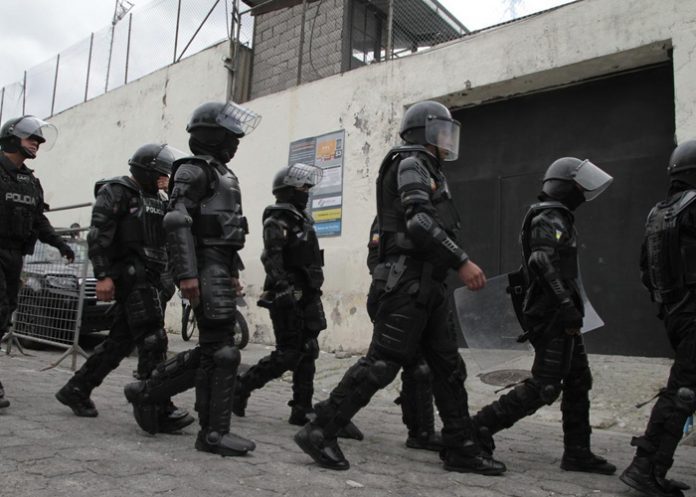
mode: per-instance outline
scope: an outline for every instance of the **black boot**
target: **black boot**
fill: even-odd
[[[481,426],[477,425],[476,421],[474,420],[475,431],[481,451],[489,457],[492,457],[495,450],[495,442],[493,436],[490,429],[485,426]]]
[[[322,428],[312,423],[307,423],[294,437],[295,443],[319,465],[328,469],[337,470],[346,470],[350,468],[350,464],[342,452],[336,438],[327,439]]]
[[[304,406],[296,404],[292,399],[288,404],[291,408],[291,413],[288,419],[288,424],[299,426],[303,426],[307,423],[311,421],[316,417],[311,406]]]
[[[467,442],[463,448],[453,448],[449,447],[444,449],[440,452],[440,457],[444,464],[444,469],[464,473],[473,473],[488,476],[495,476],[506,472],[506,465],[494,459],[480,450],[473,442]]]
[[[442,440],[441,434],[434,431],[432,432],[424,432],[412,435],[410,433],[406,441],[406,446],[410,448],[434,451],[438,452],[444,448]]]
[[[605,459],[592,453],[589,447],[579,446],[565,447],[560,467],[564,470],[570,471],[594,473],[608,475],[613,475],[616,471],[616,467]]]
[[[636,490],[652,497],[683,497],[683,493],[681,489],[673,483],[668,480],[658,477],[654,473],[654,466],[648,457],[640,457],[636,456],[630,464],[619,477],[622,482]]]
[[[10,402],[5,397],[4,387],[3,386],[1,382],[0,385],[0,408],[6,408],[10,406]],[[0,333],[0,337],[2,336]]]
[[[175,433],[192,424],[195,420],[185,409],[177,408],[170,400],[168,404],[164,405],[160,413],[159,426],[159,433]]]
[[[59,390],[55,395],[56,399],[63,404],[71,408],[75,415],[81,417],[97,417],[98,415],[95,405],[89,397],[89,392],[69,382]]]

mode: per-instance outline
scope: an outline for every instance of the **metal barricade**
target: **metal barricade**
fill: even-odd
[[[72,370],[76,368],[77,355],[88,356],[78,344],[81,331],[85,326],[89,332],[108,328],[110,304],[98,302],[96,298],[96,282],[89,259],[86,241],[80,238],[80,233],[89,228],[55,230],[62,235],[75,254],[75,260],[69,264],[56,248],[39,241],[35,246],[34,253],[24,257],[16,308],[12,317],[12,323],[5,339],[7,355],[11,353],[14,345],[23,354],[23,344],[29,348],[29,342],[67,349],[60,358],[45,369],[55,367],[68,357],[72,358]],[[92,205],[87,203],[53,210],[63,210]]]

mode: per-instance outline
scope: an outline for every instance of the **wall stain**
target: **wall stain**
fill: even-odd
[[[340,326],[342,322],[342,317],[341,313],[339,309],[339,302],[337,302],[331,313],[331,318],[334,324]]]

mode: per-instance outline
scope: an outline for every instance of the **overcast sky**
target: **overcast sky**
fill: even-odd
[[[23,78],[23,71],[54,57],[57,53],[89,37],[91,32],[100,30],[110,24],[116,0],[0,0],[2,8],[0,19],[0,86],[19,81]],[[510,2],[503,0],[438,0],[471,30],[499,23],[511,19],[511,11],[505,6]],[[517,17],[569,2],[571,0],[517,0]],[[134,12],[149,3],[163,0],[129,0],[135,5]]]

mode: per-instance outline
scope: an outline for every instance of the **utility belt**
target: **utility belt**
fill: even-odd
[[[435,268],[432,263],[416,259],[410,256],[403,255],[387,255],[375,268],[373,272],[373,281],[380,281],[384,282],[384,292],[389,293],[396,289],[403,282],[418,280],[419,281],[417,302],[421,304],[425,303],[432,287],[443,283],[447,275],[447,268]]]
[[[201,214],[196,217],[191,228],[192,234],[198,238],[215,238],[232,242],[241,242],[243,246],[245,236],[249,231],[246,217],[239,215],[230,213],[231,219],[227,221],[224,227],[221,223],[220,218],[221,214]]]

